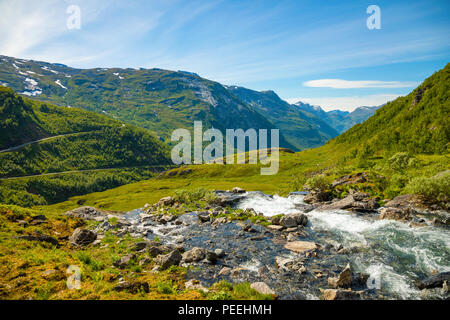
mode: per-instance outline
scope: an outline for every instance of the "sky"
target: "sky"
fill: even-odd
[[[450,62],[450,0],[353,1],[217,0],[129,0],[125,1],[113,0],[0,0],[0,54],[19,58],[61,63],[78,68],[114,67],[153,68],[190,71],[223,84],[243,86],[255,90],[273,90],[282,98],[292,103],[299,100],[321,106],[326,110],[340,109],[350,111],[359,106],[380,105],[412,91],[418,84]],[[373,11],[367,12],[369,5],[376,5],[380,10],[380,29],[368,29],[367,20],[372,19]],[[79,19],[74,15],[73,6],[79,9]]]

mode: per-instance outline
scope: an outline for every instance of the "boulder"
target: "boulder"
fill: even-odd
[[[155,258],[155,262],[157,265],[159,270],[164,270],[168,268],[173,265],[179,265],[182,259],[182,255],[181,254],[178,250],[174,250],[169,253],[165,255],[159,255]]]
[[[148,244],[147,242],[138,242],[130,246],[130,250],[135,252],[143,250],[147,248]]]
[[[204,259],[206,255],[206,250],[201,248],[195,247],[194,248],[190,250],[185,252],[182,256],[182,260],[184,263],[188,263],[197,262]]]
[[[412,219],[414,215],[418,214],[415,210],[410,207],[403,208],[389,207],[385,207],[380,209],[380,219],[387,219],[404,221],[408,221]]]
[[[96,233],[90,230],[81,228],[77,228],[72,234],[69,239],[71,243],[79,246],[83,246],[88,245],[95,241],[97,237]]]
[[[83,219],[88,220],[95,220],[96,217],[104,217],[107,215],[101,211],[100,211],[93,207],[84,206],[84,207],[77,208],[70,211],[68,211],[64,213],[63,214],[70,217],[74,217]]]
[[[197,215],[199,219],[199,220],[201,223],[208,222],[210,221],[210,217],[209,213],[205,211],[206,212],[198,212]]]
[[[241,193],[245,193],[247,191],[243,189],[238,187],[234,187],[232,190],[232,193],[241,194]]]
[[[275,292],[264,282],[255,282],[251,284],[250,287],[261,294],[268,295],[275,295]]]
[[[281,217],[280,221],[280,225],[286,228],[295,227],[297,226],[297,222],[296,218],[291,215],[288,215]]]
[[[352,195],[348,195],[348,196],[341,200],[334,202],[330,204],[319,207],[319,210],[339,210],[348,209],[352,207],[355,202],[355,200]]]
[[[121,269],[123,269],[127,267],[130,263],[130,262],[136,258],[137,257],[133,254],[127,254],[114,262],[113,265]]]
[[[314,242],[300,241],[292,241],[294,242],[289,242],[284,245],[284,248],[298,253],[303,253],[309,251],[315,250],[317,247],[317,246]]]
[[[174,198],[170,196],[162,198],[161,198],[157,204],[157,206],[170,206],[174,204],[175,202]]]
[[[349,289],[350,290],[332,289],[327,289],[323,291],[323,299],[326,300],[360,300],[361,296],[359,292],[352,291]]]
[[[328,283],[330,287],[335,288],[342,287],[346,287],[346,288],[350,287],[353,281],[352,270],[349,264],[347,264],[347,265],[344,269],[339,275],[338,277],[332,277],[328,278]]]
[[[331,193],[323,191],[316,190],[312,190],[309,194],[304,197],[303,202],[311,204],[318,203],[331,200]]]
[[[442,288],[445,282],[450,283],[450,272],[445,272],[434,275],[422,281],[418,281],[416,284],[419,289],[425,289],[438,288]]]

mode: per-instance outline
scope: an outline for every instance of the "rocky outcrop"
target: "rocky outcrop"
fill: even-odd
[[[347,185],[354,184],[363,183],[368,181],[368,177],[367,173],[363,172],[343,176],[333,181],[330,188],[334,188],[341,185]]]
[[[70,237],[69,239],[70,243],[80,246],[85,246],[90,244],[94,242],[97,238],[97,234],[94,232],[90,230],[81,228],[77,228]]]
[[[251,284],[250,287],[256,291],[261,294],[268,295],[275,295],[275,293],[266,283],[262,282],[255,282]]]
[[[379,209],[378,198],[370,198],[370,194],[360,192],[356,192],[356,193],[348,195],[348,196],[341,200],[336,201],[330,204],[321,205],[318,209],[321,210],[347,210],[359,212],[375,212],[378,207]]]
[[[169,253],[165,255],[159,255],[155,258],[155,262],[158,270],[164,270],[174,265],[179,265],[182,259],[182,257],[181,253],[177,250],[174,250]]]
[[[83,207],[77,208],[70,211],[68,211],[64,213],[63,214],[69,217],[73,217],[80,218],[86,220],[95,220],[100,221],[104,220],[107,215],[107,214],[93,207],[85,206]]]
[[[418,281],[416,284],[419,289],[425,289],[438,288],[442,288],[445,282],[450,285],[450,272],[444,272],[433,276],[421,281]]]

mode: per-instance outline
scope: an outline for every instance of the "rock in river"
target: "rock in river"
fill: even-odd
[[[299,253],[307,252],[308,251],[314,250],[318,247],[317,246],[314,242],[300,241],[292,241],[294,242],[289,242],[284,245],[284,248]]]

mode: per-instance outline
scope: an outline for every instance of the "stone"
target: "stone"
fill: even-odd
[[[250,287],[261,294],[268,295],[275,295],[275,293],[266,283],[262,282],[255,282],[251,284]]]
[[[168,268],[173,265],[179,265],[182,259],[182,255],[181,254],[178,250],[174,250],[169,253],[165,255],[159,255],[155,258],[155,262],[157,265],[159,270],[164,270]]]
[[[80,246],[84,246],[88,245],[96,240],[97,236],[98,235],[94,232],[90,230],[81,228],[77,228],[72,234],[69,239],[70,242],[76,245]]]
[[[133,293],[137,293],[141,291],[145,291],[144,292],[149,294],[150,290],[148,283],[144,282],[136,281],[123,281],[114,287],[114,290],[119,291],[127,291]]]
[[[204,259],[206,255],[206,250],[201,248],[195,247],[194,248],[190,250],[185,252],[182,256],[182,260],[184,263],[188,263],[197,262]]]
[[[323,290],[323,299],[326,300],[360,300],[361,296],[359,292],[352,291],[349,289],[350,290],[332,289],[325,289],[327,290]]]
[[[145,250],[143,249],[147,248],[148,243],[146,242],[140,242],[136,243],[130,246],[130,250],[135,252]]]
[[[247,191],[243,189],[238,187],[234,187],[231,192],[233,193],[242,194],[240,193],[244,193]]]
[[[211,221],[210,220],[210,216],[208,212],[198,212],[197,215],[199,219],[199,221],[203,223]]]
[[[314,242],[300,241],[292,241],[294,242],[289,242],[284,245],[284,248],[299,253],[303,253],[309,251],[315,250],[317,247],[317,246]]]
[[[174,198],[170,196],[166,197],[161,198],[157,204],[157,206],[170,206],[174,204],[175,202]]]
[[[268,225],[267,228],[274,231],[280,231],[286,227],[280,225],[276,225],[272,224],[273,225]]]
[[[133,254],[127,254],[114,262],[113,265],[121,269],[123,269],[127,267],[130,263],[130,262],[136,258],[137,257]]]
[[[349,195],[343,199],[333,203],[319,207],[319,210],[340,210],[347,209],[352,207],[355,201],[352,195]]]
[[[228,267],[224,267],[219,271],[218,275],[220,275],[225,276],[230,274],[232,270],[232,269]]]
[[[215,249],[215,251],[214,251],[218,258],[222,258],[226,255],[224,250],[222,249]]]
[[[185,288],[189,290],[201,290],[205,292],[209,292],[209,290],[202,285],[199,280],[191,279],[185,283]]]
[[[418,281],[416,284],[419,289],[427,289],[443,287],[444,283],[450,283],[450,272],[444,272],[436,275],[434,275],[422,281]]]
[[[290,215],[286,215],[286,216],[281,217],[280,221],[280,225],[286,228],[295,227],[297,226],[297,221],[294,217]]]
[[[99,210],[93,207],[84,206],[84,207],[77,208],[70,211],[65,212],[64,215],[71,217],[81,218],[82,219],[89,220],[93,220],[97,217],[101,216],[105,216],[106,214]]]
[[[215,264],[217,262],[218,258],[217,254],[214,252],[207,251],[205,255],[205,259],[209,262],[213,264]]]
[[[332,277],[328,278],[328,283],[330,287],[335,288],[342,287],[346,287],[346,288],[350,287],[353,281],[352,270],[349,264],[347,264],[347,265],[344,269],[339,275],[338,277]]]
[[[380,219],[387,219],[403,221],[408,221],[412,219],[417,213],[415,210],[410,207],[404,208],[386,207],[379,209],[380,213]]]

